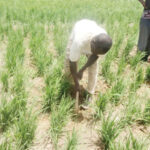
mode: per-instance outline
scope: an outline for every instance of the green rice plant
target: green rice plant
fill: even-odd
[[[130,63],[131,67],[135,68],[137,65],[142,59],[145,55],[146,54],[142,52],[138,52],[134,57],[130,59]]]
[[[24,111],[26,108],[26,100],[20,97],[17,97],[13,98],[13,99],[9,101],[4,98],[2,98],[0,105],[0,130],[5,131],[9,126],[10,125],[13,123],[14,123],[15,120],[20,117],[19,114],[20,111]]]
[[[15,132],[14,134],[16,143],[19,150],[23,150],[28,149],[28,148],[32,142],[32,140],[33,140],[36,127],[35,121],[36,117],[32,114],[34,113],[28,112],[19,112],[20,114],[19,113],[20,118],[15,122]]]
[[[59,91],[62,90],[62,86],[61,82],[63,82],[62,79],[62,69],[61,62],[56,61],[55,60],[51,66],[50,65],[49,72],[46,73],[45,78],[45,87],[44,91],[45,91],[43,107],[45,111],[51,111],[53,103],[59,103],[61,99],[61,94],[62,96],[63,91]],[[59,64],[61,65],[58,65]]]
[[[11,143],[10,143],[6,140],[4,141],[0,144],[0,150],[12,150],[12,148]]]
[[[149,99],[145,107],[143,114],[144,122],[150,124],[150,99]]]
[[[126,146],[127,148],[130,147],[130,142],[132,146],[132,148],[134,150],[146,150],[145,145],[145,143],[141,143],[133,136],[132,132],[130,132],[130,136],[127,141]]]
[[[33,28],[31,32],[31,36],[30,45],[31,50],[34,62],[38,69],[38,75],[42,75],[43,76],[46,70],[47,66],[51,64],[52,58],[51,54],[47,52],[48,40],[47,42],[46,32],[43,26],[33,26]]]
[[[67,38],[66,33],[68,36],[68,28],[65,28],[68,26],[69,28],[69,24],[65,23],[64,24],[57,22],[59,23],[56,23],[53,29],[54,37],[54,44],[56,49],[59,55],[60,53],[60,55],[64,54],[65,50],[67,44],[66,44],[68,39]]]
[[[119,76],[120,75],[123,73],[127,64],[127,62],[124,56],[123,55],[120,59],[118,67],[117,75]]]
[[[125,86],[123,82],[123,79],[118,79],[114,85],[112,86],[110,94],[112,96],[110,98],[111,102],[116,103],[114,104],[118,104],[118,102],[119,102],[125,88]]]
[[[129,125],[133,124],[133,122],[135,122],[139,120],[141,120],[142,116],[141,107],[137,102],[137,96],[134,94],[133,94],[129,97],[129,101],[127,105],[126,104],[125,113],[126,114],[125,117],[122,118],[122,119],[124,123],[124,125],[128,124]]]
[[[8,85],[8,80],[9,76],[7,72],[2,72],[1,77],[1,81],[3,85],[3,89],[6,93],[8,91],[9,83]]]
[[[72,133],[72,135],[67,137],[67,145],[65,149],[66,150],[77,150],[78,139],[77,134],[75,130],[73,130]]]
[[[4,98],[1,99],[0,108],[0,129],[1,131],[5,131],[8,127],[15,119],[16,118],[11,116],[14,116],[11,114],[15,113],[12,111],[14,111],[12,107],[11,102],[6,102],[8,101]]]
[[[17,65],[22,65],[24,58],[25,49],[23,47],[23,34],[21,30],[16,30],[18,31],[11,31],[9,34],[8,39],[8,43],[6,57],[6,66],[8,70],[11,74],[14,72],[17,67]]]
[[[144,72],[142,68],[139,68],[136,73],[135,77],[135,81],[134,79],[133,83],[131,83],[130,88],[130,90],[134,92],[135,91],[139,88],[144,81]]]
[[[57,149],[57,144],[58,140],[61,135],[63,131],[62,131],[64,126],[65,126],[69,117],[70,116],[73,104],[73,103],[69,97],[67,98],[62,98],[60,104],[58,105],[53,104],[55,105],[53,105],[52,110],[50,124],[51,124],[50,133],[51,138],[56,149]]]
[[[59,99],[63,98],[61,97],[65,95],[66,97],[69,96],[69,95],[71,91],[72,86],[70,82],[70,79],[69,81],[65,75],[63,76],[61,76],[60,87],[58,95],[58,99]]]
[[[133,48],[135,44],[135,36],[130,36],[127,41],[127,44],[124,50],[123,51],[122,56],[125,58],[126,62],[129,58],[129,54],[130,52]]]
[[[110,96],[109,92],[107,92],[103,94],[101,92],[100,94],[97,101],[96,102],[96,107],[97,107],[96,111],[96,115],[99,119],[101,116],[101,112],[104,112],[107,104],[110,97]]]
[[[24,96],[24,99],[27,95],[25,89],[25,82],[24,84],[25,80],[24,71],[22,71],[22,67],[18,67],[16,70],[16,72],[14,72],[13,82],[12,85],[12,89],[11,90],[13,94],[14,92],[14,95],[21,96],[23,98]]]
[[[127,137],[127,139],[125,143],[125,144],[120,143],[114,144],[116,143],[112,143],[110,147],[110,150],[147,150],[148,147],[146,146],[145,141],[142,141],[142,142],[138,140],[133,136],[132,132],[131,131],[129,137]]]
[[[113,36],[112,38],[114,42],[115,40],[115,43],[113,45],[112,50],[111,48],[112,56],[112,60],[113,60],[118,57],[120,50],[120,48],[123,42],[124,38],[124,34],[123,33],[119,31],[116,36],[116,33],[113,33],[114,38]],[[117,28],[115,27],[114,27],[115,29]]]
[[[111,83],[110,84],[114,81],[115,77],[114,75],[110,70],[111,60],[110,62],[111,58],[110,60],[106,58],[105,58],[104,62],[102,64],[102,75],[106,78],[107,82]]]
[[[104,144],[105,150],[109,149],[110,146],[118,136],[121,130],[121,127],[120,122],[115,120],[116,119],[111,119],[110,114],[106,119],[103,115],[102,118],[102,126],[98,133],[103,144]]]
[[[146,71],[145,80],[148,82],[150,82],[150,67],[147,67]]]

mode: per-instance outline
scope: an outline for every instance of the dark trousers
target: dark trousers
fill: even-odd
[[[146,52],[147,56],[150,55],[150,19],[145,19],[142,17],[140,21],[140,29],[139,36],[138,45],[138,49],[139,51],[143,51]]]

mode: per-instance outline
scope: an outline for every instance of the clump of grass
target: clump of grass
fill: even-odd
[[[102,120],[102,126],[100,130],[99,129],[99,133],[102,143],[104,144],[105,150],[108,150],[110,146],[110,144],[114,142],[114,141],[118,136],[121,130],[121,127],[120,122],[115,120],[116,119],[111,119],[110,115],[106,118],[105,119],[103,115]]]
[[[3,89],[6,93],[8,91],[9,83],[8,85],[8,80],[9,76],[7,72],[2,72],[1,76],[1,80],[3,85]]]
[[[77,149],[78,139],[77,134],[75,130],[74,131],[73,129],[72,134],[71,136],[68,136],[67,141],[67,145],[65,149],[66,150],[76,150]]]
[[[57,144],[58,140],[61,135],[63,127],[66,125],[69,115],[70,117],[71,110],[73,103],[70,98],[62,98],[62,99],[59,105],[55,105],[54,103],[51,116],[51,127],[50,132],[51,138],[54,144],[55,148],[57,148]]]
[[[16,121],[15,125],[15,129],[16,129],[14,134],[17,146],[20,150],[24,150],[28,148],[32,141],[33,140],[36,127],[35,120],[35,116],[30,112],[20,112],[20,113],[19,117],[20,116],[18,121]]]
[[[150,82],[150,68],[149,66],[146,70],[145,80],[148,82]]]

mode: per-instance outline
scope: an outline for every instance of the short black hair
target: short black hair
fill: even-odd
[[[112,39],[109,37],[110,36],[104,33],[100,34],[99,34],[93,37],[91,41],[91,48],[92,52],[94,52],[100,54],[104,54],[111,48],[112,44]]]

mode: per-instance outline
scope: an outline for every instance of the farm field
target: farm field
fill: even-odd
[[[136,54],[139,28],[139,22],[142,12],[142,7],[137,0],[95,0],[21,0],[0,0],[0,150],[150,150],[150,64],[139,60],[144,56],[140,52]],[[88,105],[91,107],[87,110],[81,110],[78,116],[74,111],[74,106],[75,100],[71,95],[72,87],[68,81],[64,76],[64,65],[66,45],[72,28],[75,22],[84,18],[94,20],[103,27],[105,28],[113,40],[113,45],[110,51],[104,56],[100,56],[99,67],[99,76],[95,94],[93,98],[93,102]],[[81,83],[86,89],[87,75],[85,71],[84,77]],[[87,60],[83,56],[80,65],[81,65]]]

